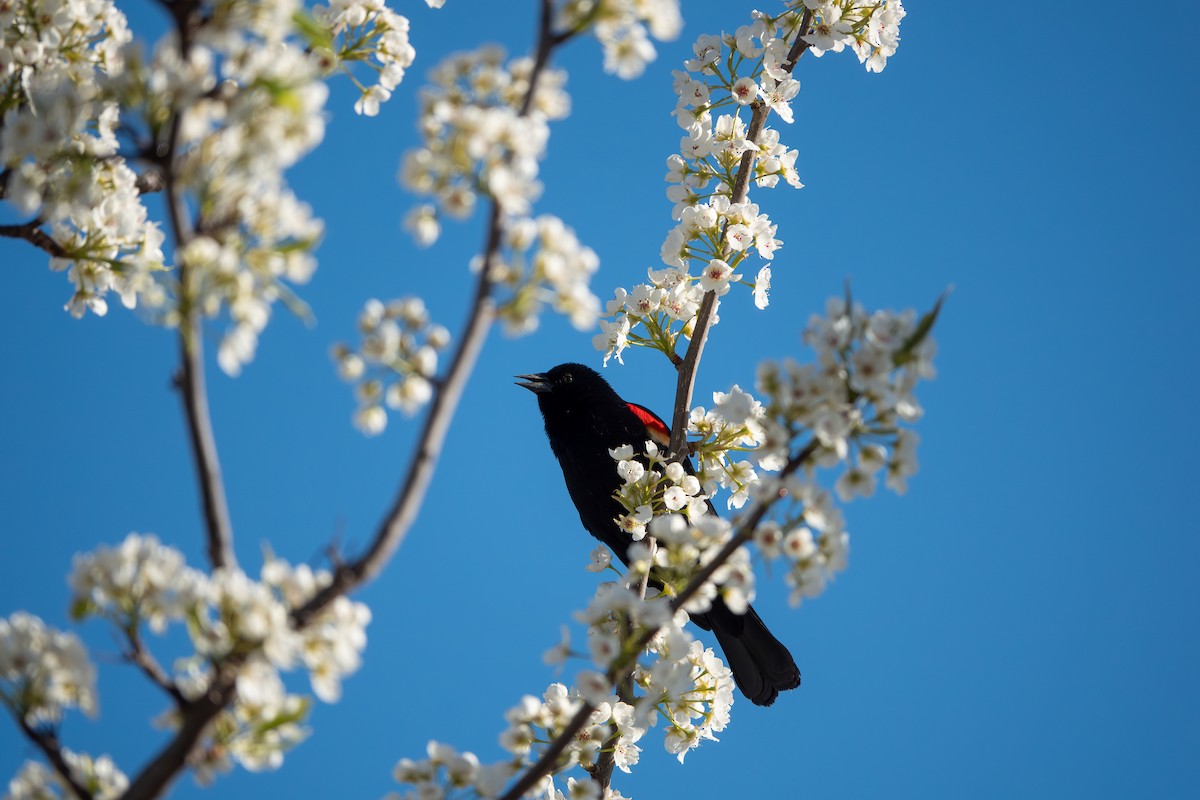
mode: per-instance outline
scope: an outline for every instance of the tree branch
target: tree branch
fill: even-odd
[[[335,565],[332,582],[291,614],[292,625],[300,630],[313,621],[332,601],[377,576],[400,545],[418,514],[433,474],[444,440],[458,403],[496,313],[491,294],[491,275],[503,232],[500,206],[492,201],[484,250],[484,262],[478,277],[466,327],[445,377],[435,383],[435,394],[407,473],[393,504],[379,526],[366,553],[352,562]],[[153,800],[161,795],[185,764],[188,756],[212,720],[235,698],[237,672],[249,653],[225,660],[206,695],[179,708],[181,723],[173,738],[137,776],[122,800]],[[549,32],[552,0],[543,0],[538,51],[522,113],[531,108],[539,77],[556,42]],[[182,206],[167,202],[176,231],[183,231]],[[170,199],[176,197],[174,175],[169,163],[164,175]],[[202,481],[202,486],[220,488],[219,471],[215,480]],[[202,377],[202,368],[184,373],[184,379]],[[199,393],[185,392],[185,396],[203,399],[202,384]],[[217,545],[210,523],[210,549]],[[189,421],[200,419],[189,409]],[[177,134],[177,126],[173,126],[171,141]],[[198,342],[199,330],[184,343],[190,338]],[[210,466],[216,466],[214,449]],[[201,451],[196,450],[198,465]]]
[[[605,797],[610,786],[615,766],[615,751],[616,743],[619,737],[619,731],[615,723],[608,723],[609,733],[608,737],[602,745],[597,760],[591,768],[585,768],[592,780],[600,786],[600,798]]]
[[[24,239],[55,258],[69,258],[67,251],[56,241],[40,227],[44,221],[39,217],[26,223],[13,225],[0,225],[0,237]]]
[[[435,383],[434,398],[407,474],[392,506],[381,523],[366,553],[354,561],[336,568],[332,582],[292,615],[295,626],[302,627],[336,598],[371,580],[379,573],[402,542],[416,518],[433,475],[449,425],[495,316],[495,305],[491,297],[491,273],[502,235],[502,213],[499,205],[494,199],[491,204],[482,268],[479,274],[465,332],[455,352],[446,376]],[[539,79],[558,43],[551,31],[553,5],[551,0],[542,0],[540,16],[537,49],[527,91],[520,108],[521,116],[527,115],[532,107]]]
[[[732,555],[736,550],[751,539],[754,531],[774,503],[787,493],[781,489],[775,496],[759,500],[753,510],[739,521],[733,536],[711,561],[693,575],[683,590],[670,603],[673,613],[682,608]],[[501,796],[498,800],[518,800],[544,776],[549,773],[568,744],[579,732],[595,710],[591,704],[584,702],[583,706],[531,767]],[[660,629],[647,629],[626,652],[627,656],[615,660],[605,675],[614,684],[636,660]],[[792,457],[778,473],[776,481],[788,477],[811,458],[818,448],[818,442],[814,439]]]
[[[696,375],[717,300],[715,291],[711,291],[705,294],[697,313],[686,354],[681,361],[674,360],[678,370],[675,402],[669,450],[671,457],[678,458],[684,453],[688,420]],[[732,190],[731,203],[739,203],[745,200],[757,147],[743,152]],[[811,24],[813,11],[805,10],[797,31],[797,36],[782,67],[789,75],[798,60],[809,46],[803,39]],[[770,110],[760,99],[751,104],[752,114],[747,139],[756,145]]]
[[[685,451],[687,423],[697,368],[716,303],[716,292],[708,292],[700,304],[686,356],[681,361],[676,354],[672,359],[678,370],[676,400],[671,431],[670,454],[676,458]],[[685,588],[671,602],[672,611],[678,611],[731,556],[735,551],[749,540],[776,498],[762,502],[737,525],[737,532],[715,557],[691,579]],[[536,763],[513,784],[499,800],[517,800],[551,770],[567,745],[582,728],[594,710],[590,704],[585,703],[568,725],[550,744]],[[607,678],[616,683],[658,631],[648,629],[638,640],[627,659],[619,659],[610,666]],[[746,197],[755,150],[747,150],[742,157],[732,191],[731,202],[742,202]],[[811,24],[812,12],[806,9],[798,28],[796,41],[790,49],[783,67],[789,74],[808,45],[803,39]],[[758,101],[752,105],[752,116],[747,138],[756,144],[770,109]],[[792,458],[779,474],[779,478],[787,477],[812,456],[818,446],[815,439]],[[609,781],[597,769],[592,777],[606,789]]]
[[[237,566],[232,541],[232,529],[208,403],[205,381],[202,319],[196,306],[196,287],[191,286],[193,279],[185,263],[179,264],[180,366],[174,381],[182,396],[205,519],[208,556],[214,569]],[[161,181],[166,193],[166,205],[177,254],[191,240],[193,233],[186,212],[186,204],[177,179],[175,158],[178,146],[182,109],[175,109],[169,124],[167,140],[159,144],[158,157]],[[179,0],[169,3],[162,0],[162,4],[171,13],[177,28],[181,58],[186,61],[195,31],[200,24],[197,0]]]
[[[129,648],[124,655],[126,660],[138,667],[150,680],[171,697],[178,707],[184,707],[186,701],[176,684],[161,666],[150,652],[146,649],[138,631],[136,627],[125,631],[129,644]]]
[[[202,319],[196,309],[188,307],[180,323],[180,367],[175,378],[175,384],[182,396],[193,458],[200,490],[206,526],[208,556],[214,569],[237,566],[232,543],[232,529],[207,398],[202,337]],[[173,218],[180,215],[173,197],[168,203]],[[186,279],[186,268],[180,265],[181,282]],[[168,184],[174,184],[174,178],[168,173]],[[181,298],[181,306],[190,304]]]
[[[89,789],[77,780],[66,761],[56,734],[53,730],[39,730],[29,725],[24,716],[18,712],[17,717],[20,728],[25,735],[43,754],[51,764],[60,777],[80,800],[92,800],[93,795]]]
[[[186,763],[187,758],[209,724],[235,697],[237,671],[244,662],[244,657],[234,657],[223,663],[214,678],[209,691],[180,710],[180,726],[172,740],[139,773],[122,796],[120,800],[152,800],[161,796]]]
[[[407,473],[395,500],[382,521],[366,553],[353,561],[335,568],[332,582],[292,614],[293,624],[302,628],[336,598],[371,580],[379,573],[402,542],[416,518],[433,475],[450,424],[466,384],[496,314],[494,302],[491,298],[491,273],[501,234],[499,205],[493,201],[485,249],[484,265],[479,274],[465,332],[459,343],[446,376],[436,384],[435,394]]]

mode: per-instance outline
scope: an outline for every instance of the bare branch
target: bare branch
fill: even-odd
[[[687,427],[697,370],[716,303],[716,293],[711,291],[706,293],[697,312],[687,352],[681,361],[672,358],[678,369],[675,405],[671,427],[670,454],[678,458],[684,451]],[[732,190],[731,202],[740,203],[745,199],[757,148],[743,152]],[[790,73],[809,45],[802,39],[812,23],[812,10],[806,10],[801,20],[796,37],[782,68]],[[747,139],[752,143],[757,143],[770,110],[760,99],[752,104],[752,114]]]
[[[175,384],[182,396],[188,427],[188,432],[200,490],[206,526],[208,555],[214,569],[237,565],[232,543],[232,529],[207,398],[202,337],[202,318],[196,309],[189,308],[184,312],[180,327],[180,368],[175,377]],[[186,268],[180,265],[181,280],[185,279]],[[174,207],[176,202],[172,199],[167,206]],[[179,212],[172,210],[171,217],[176,216]],[[168,177],[168,184],[173,183],[173,177]]]
[[[43,221],[40,217],[26,223],[14,225],[0,225],[0,237],[17,238],[26,240],[55,258],[68,258],[69,254],[63,247],[41,228]]]
[[[73,774],[65,759],[57,734],[52,730],[40,730],[29,725],[24,716],[18,713],[17,718],[20,728],[25,735],[43,754],[51,764],[60,777],[80,800],[92,800],[93,796],[89,789],[79,782]]]

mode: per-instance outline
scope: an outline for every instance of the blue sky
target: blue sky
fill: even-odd
[[[1198,438],[1190,415],[1198,358],[1197,94],[1189,52],[1163,35],[1132,44],[1121,33],[1129,7],[1102,1],[1035,22],[989,7],[915,3],[903,25],[901,48],[882,75],[867,75],[849,54],[801,60],[795,125],[782,127],[807,189],[760,191],[753,197],[780,227],[771,307],[760,314],[746,297],[725,304],[701,364],[696,403],[734,383],[750,385],[759,359],[806,354],[798,332],[847,279],[867,306],[926,308],[948,285],[954,288],[937,328],[939,379],[922,387],[921,470],[904,498],[883,494],[848,506],[851,566],[823,596],[791,611],[780,575],[760,575],[758,610],[798,658],[805,684],[766,710],[738,700],[729,729],[678,765],[651,730],[638,769],[614,783],[629,796],[981,797],[1188,797],[1200,779],[1200,648],[1195,570],[1200,548],[1192,507]],[[540,656],[596,584],[582,566],[594,543],[580,528],[543,435],[533,398],[510,379],[569,359],[599,364],[587,335],[549,316],[534,335],[515,340],[493,333],[473,376],[424,510],[396,559],[360,596],[374,610],[364,668],[346,683],[342,703],[315,708],[312,737],[275,774],[234,773],[217,784],[222,797],[384,795],[396,759],[421,756],[430,738],[497,759],[503,711],[555,678]],[[415,142],[415,92],[443,54],[495,39],[515,53],[529,47],[536,7],[451,1],[440,13],[406,2],[419,62],[378,119],[356,118],[345,85],[334,93],[325,145],[291,173],[294,187],[328,223],[318,273],[304,293],[319,321],[310,328],[279,310],[263,338],[255,362],[235,381],[212,369],[211,396],[241,564],[256,570],[264,542],[289,560],[318,562],[335,535],[351,549],[365,542],[397,489],[418,424],[393,419],[385,436],[366,441],[348,424],[354,403],[326,355],[332,341],[349,338],[363,299],[421,293],[435,318],[456,330],[466,309],[467,261],[483,240],[480,220],[453,226],[434,249],[416,250],[399,225],[412,201],[394,181],[401,154]],[[105,319],[74,320],[61,311],[69,284],[24,242],[0,240],[10,310],[0,317],[0,486],[4,487],[6,557],[0,561],[0,615],[23,608],[64,626],[71,554],[139,532],[154,532],[203,565],[201,520],[179,404],[169,385],[177,354],[174,338],[116,307]],[[669,78],[698,34],[742,25],[752,4],[688,2],[684,35],[634,84],[601,75],[599,46],[584,40],[562,52],[575,111],[553,129],[539,210],[560,215],[602,258],[596,293],[640,281],[671,224],[662,175],[679,138]],[[162,740],[146,723],[163,708],[154,690],[112,659],[117,644],[95,621],[80,630],[101,665],[101,719],[68,718],[62,736],[76,749],[110,753],[132,774]],[[635,352],[605,374],[622,393],[665,414],[675,383],[661,356]],[[0,780],[33,753],[10,725],[0,725]],[[1170,1],[1154,13],[1168,27],[1191,7]],[[186,777],[175,796],[202,794]]]

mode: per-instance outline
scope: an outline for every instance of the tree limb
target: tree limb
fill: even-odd
[[[418,513],[433,475],[444,439],[469,375],[472,371],[496,312],[491,295],[491,273],[502,235],[502,215],[498,202],[492,200],[482,268],[479,273],[465,332],[459,343],[446,376],[435,384],[435,394],[407,474],[393,503],[379,527],[366,553],[357,559],[335,569],[332,582],[292,615],[294,624],[302,627],[338,596],[345,594],[376,576],[402,542]],[[529,86],[520,108],[521,116],[527,115],[533,104],[539,79],[559,41],[551,32],[552,0],[542,0],[537,47]]]
[[[214,677],[210,690],[180,710],[180,725],[173,738],[141,771],[132,781],[120,800],[152,800],[161,796],[186,763],[187,758],[209,724],[235,697],[237,671],[244,662],[244,657],[234,657],[223,663]]]
[[[0,225],[0,237],[24,239],[55,258],[69,258],[69,254],[63,247],[41,228],[43,221],[40,217],[23,224],[7,225]]]
[[[135,665],[156,685],[172,698],[178,707],[182,707],[186,702],[179,688],[154,657],[145,647],[138,631],[136,627],[126,630],[126,637],[129,643],[129,648],[124,655],[127,661]]]
[[[415,521],[434,471],[450,423],[496,313],[492,293],[491,273],[502,235],[500,205],[492,201],[483,258],[465,330],[444,378],[434,383],[435,393],[407,473],[393,504],[379,526],[366,552],[356,560],[335,566],[331,583],[290,615],[293,626],[300,630],[313,621],[330,603],[375,577],[384,567]],[[180,707],[180,726],[171,741],[156,755],[131,784],[121,800],[153,800],[162,794],[186,763],[187,758],[209,724],[235,698],[237,672],[249,653],[225,660],[205,695]],[[551,0],[543,0],[538,51],[522,113],[531,108],[539,77],[558,42],[550,34]],[[181,205],[167,202],[176,231],[185,231]],[[164,175],[169,198],[177,197],[173,169],[167,168]],[[219,471],[214,482],[202,480],[202,485],[220,488]],[[210,551],[217,546],[210,517]],[[184,378],[202,376],[202,369],[184,372]],[[185,355],[187,338],[199,341],[199,331],[185,339]],[[214,449],[210,466],[216,466]],[[177,126],[173,126],[172,141],[177,134]],[[197,419],[189,409],[189,421]],[[201,451],[195,450],[199,465]]]
[[[184,312],[180,325],[180,366],[175,378],[175,384],[182,396],[188,428],[189,439],[199,486],[205,519],[208,556],[213,569],[237,566],[232,541],[232,528],[207,398],[202,337],[202,318],[195,308],[189,308]],[[171,217],[179,216],[173,197],[168,203]],[[186,278],[185,269],[181,264],[180,271],[181,282]],[[168,185],[174,182],[173,177],[168,177]]]
[[[92,800],[93,795],[89,789],[81,783],[73,774],[65,758],[56,734],[53,730],[39,730],[29,725],[24,716],[18,713],[17,718],[20,728],[25,735],[43,754],[51,764],[59,776],[70,788],[73,793],[81,800]]]
[[[196,290],[185,262],[179,264],[180,366],[174,381],[183,399],[189,437],[205,517],[208,557],[214,569],[237,566],[232,541],[232,528],[208,403],[205,381],[202,318],[196,306]],[[177,180],[175,160],[181,123],[181,109],[175,109],[169,124],[167,140],[159,145],[158,157],[161,181],[166,193],[166,206],[177,253],[186,246],[193,234],[187,215],[183,191]],[[176,22],[181,58],[186,61],[193,37],[200,23],[198,0],[178,0],[170,3],[160,0]]]

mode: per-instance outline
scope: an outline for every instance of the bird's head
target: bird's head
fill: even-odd
[[[554,367],[547,372],[530,374],[517,375],[517,384],[537,394],[540,402],[544,400],[551,400],[555,402],[567,402],[573,398],[582,398],[594,392],[599,386],[609,390],[607,382],[594,370],[581,364],[573,363],[565,363]]]
[[[583,409],[591,406],[621,403],[620,398],[599,373],[583,364],[567,363],[556,366],[544,373],[517,375],[517,384],[537,394],[539,407],[544,415],[554,415]]]

